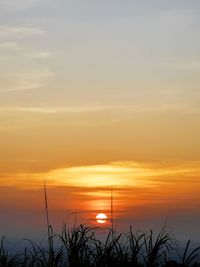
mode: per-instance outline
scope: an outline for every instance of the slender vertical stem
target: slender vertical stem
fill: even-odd
[[[53,267],[54,265],[54,258],[53,254],[54,256],[53,247],[53,235],[51,226],[49,222],[49,218],[48,205],[47,197],[46,182],[45,177],[44,180],[44,190],[45,202],[46,218],[47,225],[48,237],[49,253],[48,265],[49,267]]]
[[[112,235],[114,231],[114,223],[113,210],[113,188],[111,188],[111,223]]]
[[[49,216],[48,207],[47,194],[46,185],[46,181],[44,178],[44,189],[45,203],[46,218],[47,223],[48,237],[49,241],[51,237],[50,231]]]

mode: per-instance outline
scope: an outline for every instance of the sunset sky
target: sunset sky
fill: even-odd
[[[0,235],[4,233],[9,234],[13,225],[9,223],[14,220],[15,226],[13,231],[29,235],[22,226],[25,219],[30,220],[34,219],[39,228],[43,221],[43,178],[47,180],[53,220],[56,225],[56,215],[60,218],[59,224],[70,212],[86,212],[84,220],[95,217],[95,212],[109,211],[109,187],[116,187],[117,220],[128,225],[135,220],[137,227],[147,227],[142,222],[159,218],[161,224],[169,218],[171,225],[184,231],[188,229],[186,224],[180,226],[180,221],[190,219],[193,224],[191,236],[196,236],[200,207],[200,39],[200,0],[194,0],[139,0],[106,0],[99,1],[79,0],[0,0],[0,193]],[[37,230],[31,225],[33,231]]]

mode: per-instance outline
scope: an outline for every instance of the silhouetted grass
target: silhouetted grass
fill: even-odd
[[[197,260],[199,255],[200,247],[193,249],[189,249],[190,241],[188,241],[184,250],[178,249],[177,243],[172,234],[167,231],[165,226],[156,236],[151,230],[149,233],[139,232],[134,233],[132,229],[126,234],[113,232],[112,230],[108,230],[103,241],[96,237],[100,228],[93,228],[88,226],[80,225],[69,230],[64,224],[61,235],[54,234],[51,227],[49,230],[47,245],[42,246],[30,241],[29,246],[24,248],[24,250],[13,255],[6,249],[4,236],[0,245],[0,267],[75,267],[124,267],[128,266],[141,267],[196,267],[200,266]],[[173,251],[173,257],[171,254]]]

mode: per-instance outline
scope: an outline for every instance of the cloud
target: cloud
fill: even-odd
[[[43,59],[48,57],[52,54],[50,52],[42,51],[37,51],[39,52],[34,52],[30,53],[29,57],[35,59]]]
[[[37,50],[32,47],[32,46],[24,44],[24,42],[14,41],[2,41],[4,42],[0,42],[0,55],[1,59],[3,59],[7,61],[9,60],[13,62],[14,64],[11,64],[10,63],[11,69],[12,69],[15,64],[17,62],[22,60],[22,58],[30,61],[30,65],[37,61],[42,60],[49,58],[53,55],[50,51],[46,50]],[[0,69],[2,65],[2,69],[4,69],[4,65],[0,63]],[[17,65],[17,70],[19,69]]]
[[[34,106],[30,107],[22,106],[12,106],[2,107],[0,108],[0,112],[19,112],[38,113],[51,114],[72,113],[76,114],[81,113],[100,112],[111,111],[115,113],[115,114],[119,114],[123,116],[124,114],[128,116],[134,113],[138,113],[161,112],[170,112],[168,111],[176,112],[195,113],[199,113],[200,111],[198,107],[191,106],[177,105],[170,105],[156,106],[158,107],[152,106],[146,107],[142,106],[116,105],[91,105],[83,106],[85,105],[81,105],[79,106],[72,106],[68,107],[64,106],[60,107],[56,106],[54,107],[42,107]],[[36,86],[38,85],[33,83],[28,85],[29,89],[34,89],[34,85]],[[20,89],[21,88],[15,88],[11,90],[9,91],[12,91],[20,90]],[[24,89],[22,86],[21,90],[22,90],[28,89],[25,84]],[[113,120],[117,122],[119,121],[117,118]],[[0,90],[0,92],[6,92],[1,90]]]
[[[37,60],[49,58],[49,57],[53,54],[48,51],[35,51],[33,48],[27,47],[25,45],[18,42],[8,41],[10,42],[1,42],[0,45],[0,54],[1,58],[2,58],[10,59],[16,60],[16,58],[14,59],[13,56],[14,55],[17,57],[21,58],[23,57],[31,59],[35,59]],[[9,52],[12,51],[12,53],[12,54],[7,53]],[[15,51],[15,54],[13,54],[14,53]]]
[[[166,167],[160,166],[159,163],[143,163],[131,161],[120,161],[116,162],[112,162],[105,164],[97,165],[79,166],[54,169],[46,173],[24,173],[16,174],[15,177],[8,179],[10,173],[3,173],[0,177],[2,186],[7,186],[12,185],[21,188],[26,184],[27,188],[30,184],[27,181],[39,188],[43,185],[43,177],[47,177],[48,182],[50,186],[64,186],[83,187],[81,188],[89,187],[94,188],[115,186],[115,188],[154,188],[170,184],[172,181],[177,182],[188,182],[188,177],[195,179],[198,178],[200,170],[199,166],[199,162],[183,162],[181,165],[177,163],[172,164],[168,163]]]
[[[75,113],[90,112],[103,111],[112,109],[112,107],[104,106],[73,106],[71,107],[30,107],[2,107],[0,108],[0,112],[10,111],[11,112],[22,112],[39,113],[53,114],[66,113]]]
[[[38,67],[37,61],[44,59],[50,56],[50,52],[46,51],[38,51],[29,46],[25,46],[24,39],[30,38],[34,36],[41,36],[45,32],[40,29],[31,27],[22,27],[0,26],[0,55],[3,60],[1,65],[0,63],[0,72],[1,84],[0,93],[6,92],[19,91],[29,90],[36,89],[44,87],[48,79],[54,76],[54,73],[50,70],[49,66],[42,66],[41,63]],[[20,61],[26,61],[26,69],[21,69]],[[9,68],[5,68],[4,61],[10,61]]]
[[[21,50],[21,47],[19,43],[15,42],[1,42],[0,45],[0,49],[8,49],[17,50]]]
[[[36,70],[31,71],[27,72],[11,73],[10,73],[3,77],[4,79],[2,86],[1,84],[0,92],[4,92],[20,91],[36,89],[40,88],[44,86],[48,80],[54,76],[54,73],[48,69],[38,69]]]
[[[25,37],[38,36],[39,34],[39,36],[44,34],[44,31],[40,29],[31,27],[20,27],[4,26],[0,26],[0,39],[9,40],[21,39]]]

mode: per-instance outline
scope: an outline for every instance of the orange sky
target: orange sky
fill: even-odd
[[[43,212],[43,179],[47,180],[52,221],[57,225],[70,213],[77,212],[81,214],[79,220],[89,222],[94,219],[97,212],[109,212],[109,189],[115,187],[116,220],[119,226],[133,222],[139,227],[151,222],[164,221],[167,217],[178,230],[181,218],[194,224],[190,234],[195,236],[199,205],[200,145],[200,74],[200,33],[200,2],[179,0],[157,1],[127,1],[123,4],[119,1],[52,1],[33,0],[29,1],[8,0],[0,2],[0,190],[0,233],[9,233],[14,223],[18,233],[25,231],[24,221],[29,220],[32,230],[36,224],[38,228],[44,223]],[[188,230],[188,222],[179,229]]]
[[[97,214],[101,212],[105,213],[108,217],[105,227],[110,226],[110,208],[111,186],[114,191],[113,195],[114,203],[114,214],[115,224],[119,230],[126,231],[131,224],[139,229],[145,229],[161,227],[165,223],[177,233],[179,238],[186,238],[191,236],[196,240],[196,235],[198,228],[200,199],[199,178],[200,171],[199,166],[199,162],[188,163],[188,162],[172,164],[148,163],[144,164],[133,162],[114,162],[109,164],[77,167],[70,167],[56,170],[44,173],[30,173],[10,174],[2,180],[0,192],[0,210],[2,215],[1,228],[5,233],[12,236],[13,232],[13,220],[15,223],[14,231],[17,229],[18,234],[36,237],[40,237],[42,229],[45,233],[44,195],[43,188],[44,177],[46,177],[50,218],[52,224],[58,232],[62,224],[65,220],[69,225],[73,225],[75,219],[77,223],[97,224],[95,218]],[[188,220],[195,225],[192,229],[188,229]],[[183,224],[180,229],[180,218],[185,218]],[[33,234],[40,229],[36,236]],[[31,227],[32,231],[28,231]]]

